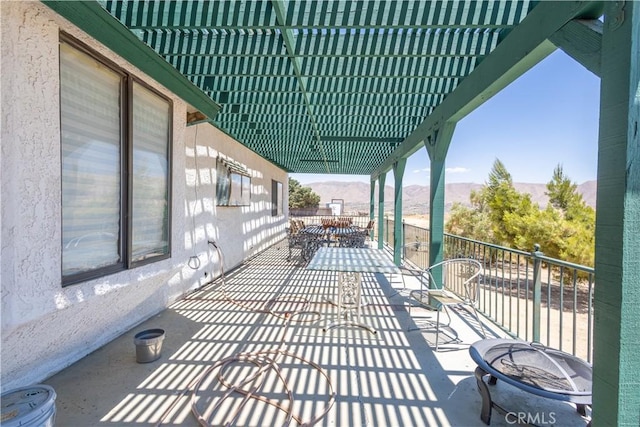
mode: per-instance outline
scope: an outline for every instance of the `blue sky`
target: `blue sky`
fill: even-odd
[[[551,179],[555,166],[562,164],[564,172],[571,180],[579,184],[596,179],[598,130],[599,78],[594,75],[558,49],[536,66],[460,121],[457,126],[448,152],[446,182],[451,183],[485,183],[496,157],[503,162],[513,177],[514,182],[545,183]],[[424,147],[407,160],[403,185],[429,185],[429,159]],[[369,183],[369,175],[340,175],[290,174],[302,184],[330,181],[357,181]],[[393,172],[388,172],[386,179],[386,185],[393,185]]]

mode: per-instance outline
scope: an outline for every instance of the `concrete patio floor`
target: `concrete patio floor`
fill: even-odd
[[[357,328],[339,328],[323,332],[323,328],[337,316],[336,307],[327,301],[335,296],[336,273],[305,270],[303,263],[296,259],[287,262],[287,247],[283,242],[258,255],[214,282],[190,294],[167,309],[44,382],[56,390],[56,426],[75,426],[226,425],[267,426],[288,425],[287,413],[261,400],[251,399],[240,409],[246,396],[232,392],[225,400],[221,397],[230,390],[224,383],[237,383],[249,378],[244,388],[259,387],[258,395],[292,409],[291,426],[314,423],[323,426],[482,426],[480,415],[481,400],[473,374],[475,366],[468,353],[468,346],[481,338],[476,320],[471,313],[459,308],[452,316],[451,332],[457,334],[459,341],[453,342],[442,335],[440,351],[434,352],[433,312],[414,308],[411,319],[407,313],[408,295],[399,277],[380,274],[363,274],[362,288],[368,305],[363,309],[363,321],[377,329],[376,335]],[[527,414],[538,425],[585,426],[586,420],[577,414],[573,405],[532,396],[500,381],[492,389],[493,400],[515,413]],[[136,333],[151,328],[163,328],[166,332],[160,359],[150,363],[137,363],[133,338]],[[491,426],[508,426],[514,423],[494,411]],[[489,337],[507,337],[497,327],[484,320]],[[192,413],[192,403],[203,418],[199,421]]]

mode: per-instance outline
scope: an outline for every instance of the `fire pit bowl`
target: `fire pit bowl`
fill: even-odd
[[[473,344],[469,350],[471,357],[478,366],[475,371],[478,388],[483,400],[481,419],[488,425],[490,421],[492,407],[505,414],[509,411],[492,402],[488,385],[495,385],[497,380],[501,380],[529,393],[551,399],[576,403],[578,413],[584,416],[586,412],[586,405],[592,404],[592,368],[590,364],[571,354],[550,348],[538,343],[507,339],[484,339]],[[483,378],[489,376],[486,383]]]

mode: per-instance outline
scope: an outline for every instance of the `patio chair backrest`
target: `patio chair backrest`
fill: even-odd
[[[429,287],[436,287],[453,293],[464,299],[467,302],[475,304],[479,297],[479,277],[482,271],[482,266],[480,262],[471,258],[456,258],[440,262],[429,267],[427,271],[431,282]],[[441,268],[442,282],[439,287],[434,277],[435,273],[433,273]]]

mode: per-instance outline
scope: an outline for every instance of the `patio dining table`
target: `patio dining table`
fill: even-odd
[[[302,256],[305,261],[309,261],[320,247],[327,246],[354,247],[364,247],[365,235],[361,228],[353,226],[343,227],[325,227],[321,225],[311,225],[303,228],[297,233],[302,250]]]
[[[325,331],[335,327],[348,326],[362,327],[375,335],[376,329],[361,321],[361,273],[390,273],[399,274],[400,270],[393,262],[386,252],[380,249],[364,248],[322,247],[316,253],[306,268],[310,270],[337,271],[338,275],[337,299],[338,313],[337,319],[324,328]]]
[[[359,227],[352,226],[342,227],[328,227],[326,228],[321,225],[311,225],[302,229],[301,232],[313,235],[320,236],[347,236],[361,231],[362,229]]]

